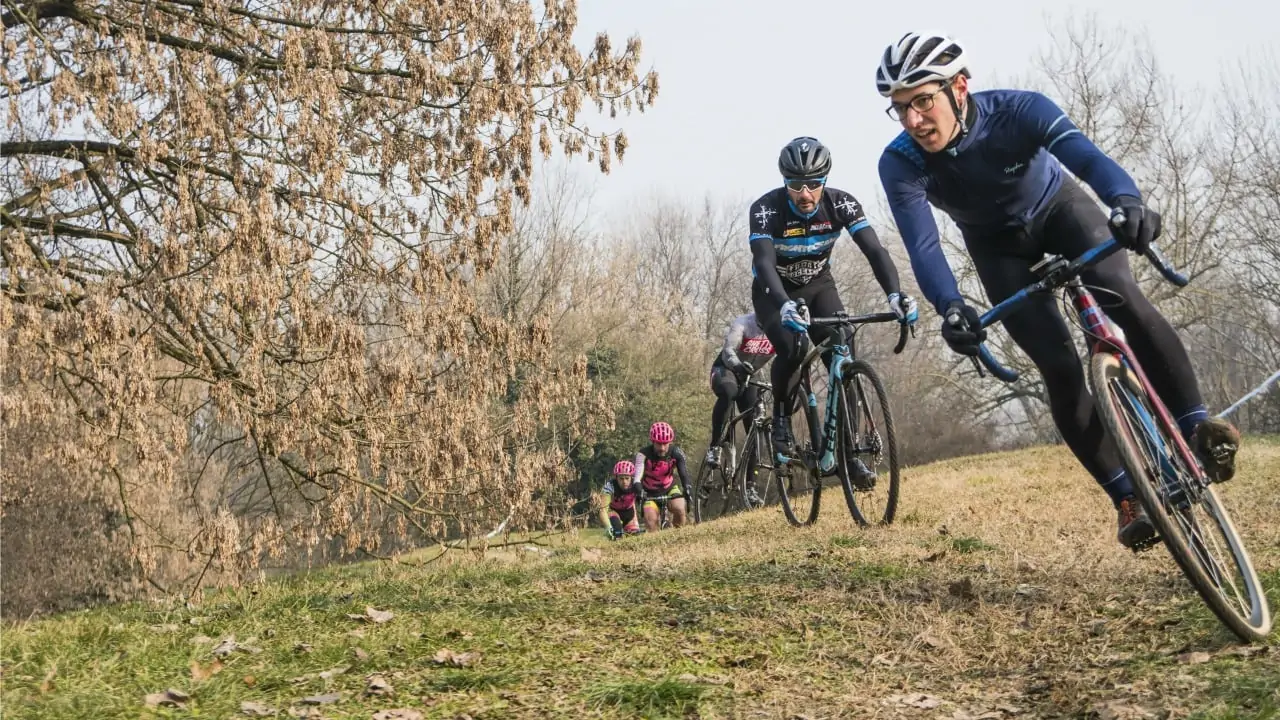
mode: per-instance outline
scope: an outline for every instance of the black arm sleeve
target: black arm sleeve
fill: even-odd
[[[873,228],[866,226],[852,234],[853,239],[868,261],[879,284],[887,295],[900,292],[899,277],[896,267],[889,252],[880,242]]]
[[[772,243],[763,239],[751,241],[754,268],[757,277],[764,283],[767,293],[775,302],[779,308],[790,299],[783,288],[781,278],[777,270],[777,264],[776,253]]]
[[[673,448],[673,456],[676,462],[676,466],[680,481],[683,495],[691,501],[691,496],[689,490],[689,485],[687,468],[685,455],[681,449],[677,448]]]

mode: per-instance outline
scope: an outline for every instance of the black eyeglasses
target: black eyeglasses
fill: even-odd
[[[934,107],[936,100],[936,96],[950,87],[949,82],[933,92],[914,96],[906,103],[891,103],[890,107],[885,109],[885,113],[891,118],[898,121],[905,119],[908,108],[913,109],[920,113],[926,113]]]
[[[817,192],[825,185],[826,177],[812,179],[788,179],[784,182],[787,189],[797,193],[806,190],[813,192]]]

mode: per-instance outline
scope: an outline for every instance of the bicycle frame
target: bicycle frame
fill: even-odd
[[[1104,352],[1115,352],[1133,373],[1149,397],[1159,398],[1129,345],[1111,329],[1104,312],[1092,294],[1083,284],[1079,277],[1080,271],[1124,249],[1112,237],[1103,243],[1087,251],[1074,260],[1068,261],[1058,255],[1050,255],[1031,269],[1043,278],[1022,289],[981,316],[981,325],[985,328],[1011,315],[1032,295],[1065,287],[1088,338],[1090,356]],[[1152,403],[1157,413],[1156,421],[1175,442],[1177,453],[1188,468],[1199,467],[1176,422],[1162,402]],[[998,378],[1010,384],[1018,379],[1018,373],[1002,366],[983,343],[978,360]],[[1155,248],[1150,248],[1145,255],[1167,280],[1180,287],[1188,285],[1189,279],[1171,268]],[[1198,477],[1200,484],[1205,482],[1204,477]]]
[[[796,386],[806,378],[806,372],[815,357],[829,349],[834,353],[828,372],[828,391],[825,415],[820,436],[814,426],[810,423],[811,441],[817,458],[816,467],[824,475],[832,472],[836,466],[836,454],[838,423],[838,409],[841,396],[844,365],[854,359],[852,351],[858,330],[865,325],[888,322],[899,322],[897,315],[892,312],[885,312],[854,316],[839,314],[835,316],[811,319],[811,325],[835,327],[834,336],[815,345],[806,353],[796,374],[788,383],[788,397],[794,394]],[[914,333],[914,326],[901,322],[898,342],[894,349],[895,354],[900,353],[905,346],[909,330]],[[817,396],[810,389],[806,399],[809,408],[817,408]],[[807,466],[814,467],[810,458],[802,458]],[[802,333],[802,342],[808,341],[808,333]],[[787,463],[787,458],[778,458],[778,462]]]

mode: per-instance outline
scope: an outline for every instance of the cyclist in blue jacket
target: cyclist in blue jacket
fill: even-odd
[[[921,291],[943,317],[942,336],[954,351],[973,357],[986,337],[976,310],[964,302],[944,254],[930,206],[943,210],[957,223],[990,303],[997,304],[1036,279],[1029,268],[1049,252],[1073,258],[1111,238],[1107,215],[1062,166],[1083,180],[1119,217],[1114,239],[1132,251],[1143,252],[1161,233],[1161,216],[1145,204],[1135,182],[1121,167],[1089,140],[1054,102],[1041,93],[1012,90],[969,91],[967,61],[962,44],[942,32],[909,33],[886,48],[876,73],[877,90],[892,101],[886,112],[905,128],[882,153],[878,171]],[[1044,379],[1055,424],[1071,450],[1112,499],[1118,513],[1118,540],[1127,547],[1142,546],[1155,533],[1094,407],[1071,335],[1051,294],[1033,298],[1003,322],[1011,337],[1036,365]],[[1170,324],[1142,294],[1132,275],[1126,254],[1115,254],[1082,273],[1083,282],[1116,293],[1122,300],[1106,310],[1119,326],[1214,482],[1231,479],[1240,434],[1227,422],[1208,416],[1186,349]]]

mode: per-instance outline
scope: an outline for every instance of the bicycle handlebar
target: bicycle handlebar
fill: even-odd
[[[1031,295],[1042,292],[1055,290],[1080,274],[1083,269],[1125,249],[1113,237],[1082,254],[1050,278],[1045,278],[1023,288],[982,315],[979,323],[983,329],[1002,320],[1013,312]],[[1020,376],[1018,372],[1002,366],[983,342],[979,347],[978,356],[971,358],[981,377],[983,366],[997,378],[1008,383],[1015,382]],[[1185,287],[1189,282],[1189,278],[1176,270],[1153,245],[1142,254],[1168,281],[1179,287]]]
[[[906,345],[909,331],[914,337],[915,327],[914,323],[901,322],[896,314],[892,312],[882,312],[853,316],[845,314],[828,317],[818,317],[810,319],[810,325],[826,326],[857,325],[891,322],[899,322],[899,339],[893,350],[894,354],[900,354]],[[801,301],[797,301],[797,306],[802,308]]]

